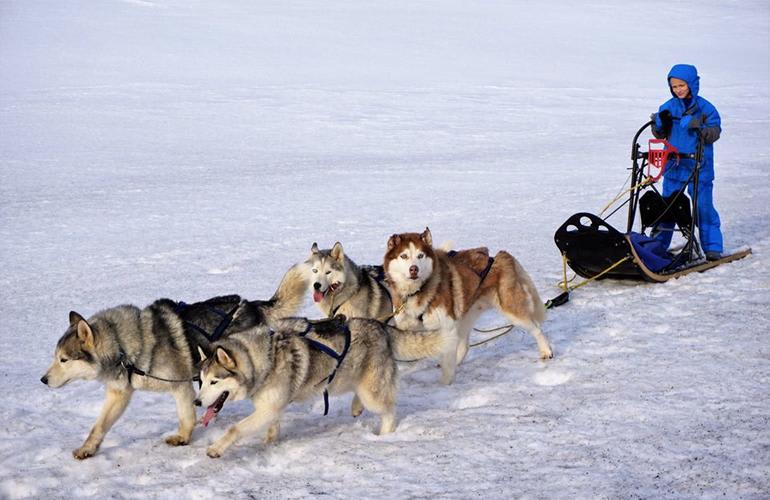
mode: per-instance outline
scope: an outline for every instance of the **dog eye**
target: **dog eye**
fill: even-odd
[[[313,273],[318,273],[318,269],[314,268],[312,270]]]
[[[408,257],[406,253],[404,253],[400,255],[400,258],[406,260]]]
[[[423,253],[419,253],[417,256],[418,259],[423,259],[425,255]]]
[[[210,384],[212,385],[216,385],[218,382],[218,380],[211,380]]]
[[[60,363],[65,363],[69,360],[66,358],[60,358]]]
[[[328,272],[327,270],[325,274],[327,275],[331,274],[331,273],[330,269]]]

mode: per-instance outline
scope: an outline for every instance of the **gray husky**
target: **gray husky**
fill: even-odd
[[[127,407],[134,390],[146,390],[170,392],[176,400],[179,427],[178,432],[165,440],[171,446],[188,445],[196,418],[192,382],[199,372],[200,351],[211,352],[211,344],[218,337],[225,337],[232,332],[271,322],[294,313],[299,306],[306,283],[295,266],[287,272],[273,297],[266,301],[244,301],[237,295],[220,297],[189,305],[161,299],[142,309],[128,304],[104,310],[87,319],[75,312],[70,312],[68,328],[56,346],[53,363],[40,381],[55,389],[77,379],[98,380],[106,385],[106,396],[102,410],[85,442],[72,453],[76,459],[84,459],[94,455],[106,434]]]
[[[313,300],[323,313],[330,317],[339,313],[349,318],[359,317],[383,320],[390,317],[392,310],[392,301],[388,290],[383,281],[384,273],[381,266],[359,266],[346,255],[341,244],[337,241],[331,249],[319,250],[318,245],[313,243],[310,256],[305,263],[309,286],[312,286]]]
[[[254,412],[234,425],[219,439],[207,449],[208,457],[218,458],[237,440],[265,430],[267,443],[278,438],[280,417],[289,403],[324,394],[354,393],[352,415],[359,416],[364,408],[381,416],[380,435],[392,432],[396,427],[397,359],[418,359],[456,351],[455,337],[444,337],[437,331],[412,332],[399,330],[372,319],[351,319],[345,324],[339,316],[334,319],[317,322],[297,318],[281,320],[270,327],[260,326],[233,334],[213,345],[213,355],[203,360],[201,372],[202,385],[196,404],[208,406],[203,419],[205,424],[229,401],[252,399]]]

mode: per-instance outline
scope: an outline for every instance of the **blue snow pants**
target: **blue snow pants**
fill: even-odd
[[[699,181],[698,192],[698,211],[696,223],[698,227],[701,246],[704,252],[712,251],[722,253],[723,249],[723,240],[720,228],[720,218],[713,204],[713,180]],[[661,223],[658,228],[663,230],[654,237],[666,248],[670,245],[673,234],[674,223]],[[685,182],[664,177],[662,196],[667,197],[673,195],[683,187]],[[688,192],[692,200],[694,183],[690,182],[688,186]]]

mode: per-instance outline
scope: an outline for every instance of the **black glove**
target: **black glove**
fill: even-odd
[[[706,127],[701,130],[701,136],[703,139],[705,144],[711,144],[718,140],[721,134],[721,130],[720,127]]]
[[[668,110],[663,110],[657,115],[660,119],[664,129],[670,129],[672,125],[672,116],[670,111]]]
[[[653,122],[652,127],[652,132],[655,137],[659,139],[666,138],[670,136],[673,124],[672,116],[669,110],[664,110],[659,113],[653,113],[650,118]],[[660,118],[661,124],[660,129],[657,125],[657,118]]]

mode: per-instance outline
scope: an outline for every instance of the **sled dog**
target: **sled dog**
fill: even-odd
[[[199,349],[211,353],[211,339],[206,332],[216,332],[221,336],[259,324],[268,323],[295,312],[307,285],[297,268],[290,268],[273,297],[266,301],[245,301],[235,294],[188,305],[163,298],[142,309],[131,305],[122,305],[104,310],[87,319],[75,312],[69,312],[69,326],[55,348],[53,363],[40,381],[52,388],[61,387],[74,380],[100,380],[106,387],[106,395],[101,412],[83,445],[72,452],[76,459],[86,459],[96,453],[104,437],[126,408],[135,389],[168,392],[175,398],[179,424],[177,433],[167,438],[166,443],[173,446],[188,444],[196,420],[192,382],[199,372]]]
[[[546,359],[553,356],[549,342],[541,329],[545,313],[544,306],[531,279],[515,258],[505,251],[500,251],[491,259],[487,248],[482,247],[455,253],[433,248],[431,232],[427,227],[424,232],[395,234],[389,238],[384,259],[384,270],[390,287],[396,313],[394,317],[397,327],[405,329],[441,329],[457,337],[458,343],[456,354],[447,353],[440,359],[443,383],[448,384],[453,381],[457,365],[462,361],[467,353],[470,331],[475,321],[484,310],[495,307],[515,325],[525,329],[536,339],[541,358]]]
[[[401,331],[372,319],[355,318],[345,322],[344,317],[338,316],[330,320],[311,321],[299,318],[281,320],[269,328],[261,326],[233,334],[213,345],[213,354],[202,362],[200,376],[202,384],[196,404],[206,406],[204,424],[217,413],[227,401],[250,399],[254,406],[254,412],[231,427],[207,449],[207,456],[218,458],[237,440],[266,430],[266,442],[277,440],[280,417],[289,403],[321,395],[327,388],[330,394],[353,392],[352,414],[357,417],[365,408],[381,417],[379,434],[391,433],[396,427],[397,359],[417,359],[435,356],[445,350],[456,350],[456,341],[438,331],[426,332]]]
[[[314,302],[327,317],[331,317],[339,313],[349,318],[369,318],[382,320],[389,317],[392,311],[392,304],[389,292],[383,281],[384,275],[381,266],[359,266],[346,255],[341,244],[337,241],[331,249],[319,250],[318,245],[313,243],[310,256],[305,263]]]

